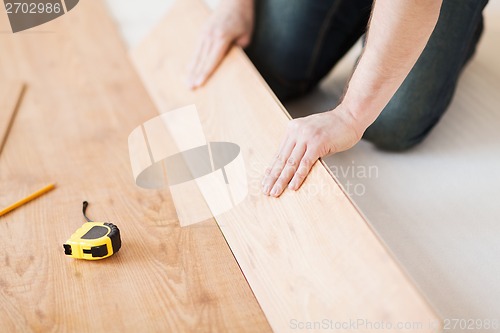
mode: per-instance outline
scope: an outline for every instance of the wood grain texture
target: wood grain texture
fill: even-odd
[[[218,217],[217,221],[226,239],[273,329],[277,332],[292,331],[295,324],[326,320],[345,323],[356,319],[394,324],[394,331],[412,331],[425,332],[438,331],[439,319],[395,261],[333,177],[321,163],[317,163],[300,191],[286,193],[278,199],[264,196],[260,192],[260,182],[263,171],[275,152],[284,133],[288,116],[241,49],[233,48],[216,73],[201,90],[191,91],[186,88],[186,66],[193,52],[202,22],[207,18],[208,10],[197,0],[182,0],[177,2],[155,31],[134,51],[133,58],[147,88],[160,111],[165,112],[184,105],[195,103],[198,109],[207,140],[234,142],[241,147],[246,165],[250,187],[247,199],[233,210]],[[398,323],[418,323],[410,328],[396,329]],[[357,331],[377,331],[367,326],[360,326]]]
[[[158,114],[130,63],[117,32],[101,0],[83,1],[69,13],[49,23],[24,33],[0,33],[0,77],[4,80],[25,81],[29,86],[0,161],[0,206],[4,206],[50,182],[57,182],[55,190],[0,218],[0,331],[7,332],[267,332],[270,328],[215,222],[208,220],[191,228],[180,229],[168,190],[152,191],[138,189],[133,182],[128,157],[127,136],[135,126]],[[96,262],[80,261],[64,256],[62,245],[75,230],[84,222],[81,211],[83,199],[89,201],[88,215],[94,219],[113,222],[121,229],[122,249],[113,257]],[[9,31],[7,16],[2,14],[0,18],[0,30]]]
[[[0,83],[0,156],[2,152],[5,145],[12,126],[15,120],[16,115],[22,101],[25,89],[25,85],[20,82],[6,82],[4,81]]]

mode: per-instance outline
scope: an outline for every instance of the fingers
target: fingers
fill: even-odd
[[[263,181],[262,186],[263,184],[262,191],[264,194],[269,195],[277,179],[280,175],[283,169],[286,162],[295,146],[295,142],[286,138],[283,142],[273,162],[271,167],[266,171],[266,175]]]
[[[188,67],[188,84],[191,89],[193,89],[196,78],[204,61],[204,57],[206,57],[207,51],[210,45],[210,42],[207,37],[203,37],[200,41],[197,46],[193,57]]]
[[[220,63],[226,54],[229,48],[230,44],[229,40],[225,39],[218,39],[213,42],[206,58],[204,64],[199,73],[197,82],[195,80],[195,86],[198,87],[205,83],[208,78],[214,71]]]
[[[266,175],[263,182],[263,193],[277,197],[282,194],[287,185],[290,190],[297,190],[304,182],[307,176],[318,159],[329,154],[347,149],[355,144],[359,140],[353,130],[346,122],[340,113],[341,111],[332,110],[332,111],[297,119],[292,120],[288,123],[287,138],[285,142],[280,148],[278,156],[270,169],[266,171]]]
[[[214,71],[225,56],[231,43],[229,39],[222,37],[214,37],[211,35],[207,34],[203,40],[195,53],[195,56],[190,67],[190,72],[188,84],[192,90],[204,84],[208,78]]]
[[[289,189],[296,191],[302,184],[309,173],[312,167],[319,158],[317,150],[311,147],[311,148],[307,149],[301,160],[299,165],[292,179],[289,184]]]
[[[286,163],[282,169],[280,175],[276,180],[274,185],[270,193],[270,195],[277,197],[277,196],[281,195],[284,190],[285,189],[296,172],[306,151],[306,147],[305,144],[297,144],[290,155],[286,160]]]
[[[281,195],[287,186],[292,190],[297,190],[303,183],[310,171],[312,167],[319,158],[318,149],[313,145],[307,145],[304,143],[295,143],[293,139],[288,139],[281,149],[274,161],[272,166],[265,171],[265,176],[262,183],[263,187],[262,193],[276,197]]]
[[[241,46],[239,47],[245,48],[249,45],[251,40],[251,36],[249,34],[245,34],[236,40],[236,45]]]

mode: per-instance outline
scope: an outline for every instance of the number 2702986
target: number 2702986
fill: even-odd
[[[483,331],[488,330],[495,330],[500,328],[500,323],[498,319],[466,319],[462,318],[462,319],[455,318],[453,319],[443,319],[443,330],[454,330],[458,329],[465,330],[479,330]]]
[[[49,3],[35,3],[17,2],[14,3],[6,3],[5,6],[7,14],[16,14],[20,13],[25,14],[59,14],[62,10],[60,2],[55,4]]]

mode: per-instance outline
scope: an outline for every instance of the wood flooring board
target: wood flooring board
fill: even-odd
[[[0,156],[7,141],[11,128],[13,124],[24,93],[25,86],[22,82],[10,81],[2,81],[0,84]]]
[[[228,141],[240,145],[245,162],[249,183],[249,194],[245,201],[232,210],[218,217],[217,221],[232,251],[273,329],[277,332],[293,331],[294,323],[327,320],[346,322],[358,319],[396,324],[402,322],[418,322],[421,326],[394,331],[432,332],[438,329],[428,323],[439,325],[439,319],[397,264],[323,165],[317,162],[300,192],[287,192],[279,199],[263,196],[260,192],[261,176],[283,136],[288,119],[273,95],[241,50],[233,48],[219,69],[203,88],[193,92],[187,89],[185,82],[187,64],[194,50],[202,22],[207,18],[208,11],[198,0],[176,2],[162,22],[133,52],[134,62],[147,88],[160,111],[164,112],[193,103],[197,106],[207,141]],[[369,327],[359,327],[358,331],[370,331]]]
[[[18,34],[0,33],[0,78],[27,82],[28,87],[0,161],[0,207],[4,207],[50,182],[57,182],[56,189],[0,218],[0,326],[2,332],[267,332],[270,328],[215,222],[211,219],[190,228],[180,228],[168,190],[143,190],[135,186],[130,167],[126,139],[133,128],[158,114],[134,70],[101,0],[83,1],[68,14],[32,30]],[[121,229],[122,249],[110,258],[92,262],[73,259],[64,255],[62,245],[83,222],[82,203],[85,199],[89,201],[88,216],[96,220],[113,222]],[[0,30],[9,31],[7,16],[0,14]]]

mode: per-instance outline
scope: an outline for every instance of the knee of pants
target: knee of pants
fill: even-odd
[[[382,135],[370,138],[364,138],[366,139],[374,144],[380,150],[396,152],[401,152],[409,150],[418,144],[423,140],[425,136],[416,137],[395,131],[388,131]]]
[[[286,76],[279,76],[275,74],[271,73],[261,72],[262,76],[280,101],[288,101],[300,97],[304,95],[310,90],[309,87],[310,85],[306,82],[294,82],[290,80],[287,80]]]
[[[286,55],[289,51],[283,49],[283,56],[276,54],[268,54],[265,47],[261,47],[256,40],[246,51],[248,56],[271,89],[281,101],[284,101],[299,97],[307,93],[312,85],[307,79],[299,77],[300,73],[298,73],[297,67],[286,64],[286,60],[282,60],[280,65],[280,59],[286,59]]]
[[[311,73],[311,66],[314,61],[313,51],[317,45],[317,37],[324,19],[324,13],[318,9],[331,7],[332,0],[313,2],[298,0],[262,0],[256,2],[256,15],[254,31],[250,45],[245,50],[250,59],[277,96],[282,100],[298,97],[310,90],[312,84]]]
[[[387,151],[401,152],[411,149],[423,141],[440,118],[432,114],[423,112],[422,108],[407,106],[394,106],[388,105],[384,110],[379,117],[364,133],[363,138],[372,143],[379,149]]]

